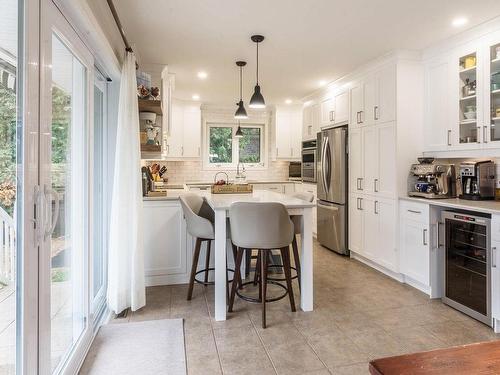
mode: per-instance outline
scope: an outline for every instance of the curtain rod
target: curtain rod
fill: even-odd
[[[131,52],[133,52],[132,48],[129,43],[126,37],[121,23],[115,7],[112,0],[107,0],[108,5],[112,13],[115,22],[120,33],[126,48],[126,51]]]

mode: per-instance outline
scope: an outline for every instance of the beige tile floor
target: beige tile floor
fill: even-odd
[[[314,279],[315,285],[315,312],[290,312],[288,298],[268,305],[268,329],[262,330],[260,306],[237,300],[235,312],[230,314],[225,322],[216,322],[213,318],[213,288],[196,285],[192,301],[186,301],[187,286],[183,285],[147,288],[147,307],[120,319],[114,319],[113,324],[144,320],[181,317],[185,319],[185,339],[188,374],[364,374],[368,373],[368,360],[380,357],[447,347],[481,341],[500,339],[490,328],[444,305],[439,301],[432,301],[419,291],[393,280],[358,262],[331,252],[315,243]]]

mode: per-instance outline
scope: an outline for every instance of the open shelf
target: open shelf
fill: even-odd
[[[476,98],[476,95],[471,95],[469,96],[460,98],[460,102],[461,101],[471,100]]]
[[[138,102],[139,112],[153,112],[161,116],[162,114],[161,102],[162,101],[158,100],[138,99]]]
[[[461,69],[460,72],[460,74],[464,74],[471,73],[475,72],[476,68],[476,66],[473,66],[473,67]]]
[[[473,124],[477,122],[477,119],[464,119],[466,120],[461,120],[460,123],[462,125]]]

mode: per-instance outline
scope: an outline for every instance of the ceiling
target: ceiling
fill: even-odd
[[[260,33],[266,37],[260,48],[260,80],[263,94],[268,104],[281,104],[288,98],[295,101],[318,88],[320,80],[333,81],[368,61],[394,49],[420,49],[500,15],[500,1],[496,0],[310,0],[209,0],[118,0],[115,4],[127,36],[138,53],[141,64],[166,64],[176,76],[176,88],[174,96],[181,99],[191,99],[193,94],[199,94],[203,103],[222,104],[235,103],[238,96],[238,71],[234,61],[242,59],[249,63],[244,70],[244,83],[243,100],[248,103],[255,80],[255,46],[250,39],[251,34]],[[469,23],[459,28],[451,26],[452,20],[458,16],[468,17]],[[207,71],[208,79],[200,80],[197,76],[198,71]]]

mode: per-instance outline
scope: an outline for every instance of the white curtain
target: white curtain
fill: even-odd
[[[119,99],[118,117],[114,171],[114,179],[111,209],[109,247],[108,280],[107,300],[111,310],[118,313],[129,307],[134,311],[145,305],[144,256],[142,222],[143,211],[141,179],[139,124],[136,76],[136,59],[133,53],[127,52],[122,69]]]

